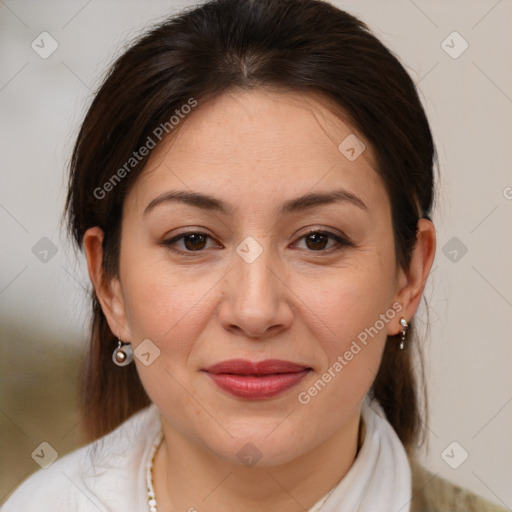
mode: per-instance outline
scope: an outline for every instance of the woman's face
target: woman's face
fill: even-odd
[[[390,203],[382,181],[375,170],[375,156],[364,137],[311,96],[253,90],[230,92],[193,110],[171,140],[157,149],[126,197],[122,221],[118,317],[109,319],[113,331],[132,344],[139,357],[134,360],[147,393],[160,410],[166,430],[222,458],[237,462],[246,454],[261,456],[261,465],[285,463],[313,449],[358,419],[360,402],[376,375],[387,335],[399,332],[399,316],[409,317],[397,302],[404,275],[396,270]],[[297,364],[298,368],[268,365],[266,371],[275,375],[227,375],[244,371],[239,367],[221,369],[217,377],[206,369],[233,358],[253,362],[282,360]],[[367,147],[361,152],[354,135]]]

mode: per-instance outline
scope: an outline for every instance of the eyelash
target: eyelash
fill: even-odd
[[[354,244],[345,237],[339,236],[327,231],[317,230],[312,230],[298,238],[301,240],[315,234],[326,236],[333,239],[337,242],[337,245],[328,249],[314,250],[309,250],[308,252],[324,254],[326,255],[331,254],[345,248],[354,246]],[[210,239],[212,238],[206,233],[195,231],[190,231],[176,236],[171,239],[163,241],[162,244],[173,251],[182,254],[191,254],[204,252],[206,249],[202,249],[194,251],[179,249],[172,247],[178,241],[192,235],[200,235]]]

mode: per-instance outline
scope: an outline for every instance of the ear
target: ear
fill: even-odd
[[[436,238],[435,227],[431,221],[423,218],[418,220],[418,227],[416,243],[412,255],[408,270],[400,269],[397,280],[398,285],[395,300],[402,305],[402,309],[397,317],[397,321],[393,323],[395,332],[391,332],[388,334],[397,334],[401,328],[398,320],[403,316],[408,322],[413,317],[419,305],[425,285],[431,269],[434,260],[436,248]]]
[[[87,260],[89,275],[94,287],[97,296],[112,333],[123,341],[131,341],[130,331],[127,324],[124,302],[121,285],[119,278],[106,275],[103,266],[103,242],[104,232],[98,227],[91,227],[85,233],[83,239],[84,250]]]

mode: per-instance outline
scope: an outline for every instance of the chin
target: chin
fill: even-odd
[[[295,433],[285,428],[277,427],[274,421],[270,427],[268,422],[264,422],[257,426],[252,422],[244,429],[238,424],[239,432],[235,434],[231,429],[226,428],[234,437],[223,436],[223,442],[219,443],[219,438],[206,440],[207,447],[219,457],[224,459],[231,463],[249,467],[271,467],[289,463],[307,451],[307,443]]]

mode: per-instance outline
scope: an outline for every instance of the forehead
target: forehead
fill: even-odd
[[[210,193],[229,198],[232,204],[240,197],[246,205],[249,199],[270,201],[311,191],[323,190],[341,186],[359,195],[369,196],[383,193],[383,185],[376,171],[376,161],[373,150],[363,135],[338,111],[321,96],[310,93],[306,95],[294,92],[272,91],[265,89],[250,90],[233,90],[199,105],[181,121],[182,125],[154,150],[127,198],[140,209],[156,194],[163,192],[168,188],[177,188]]]

